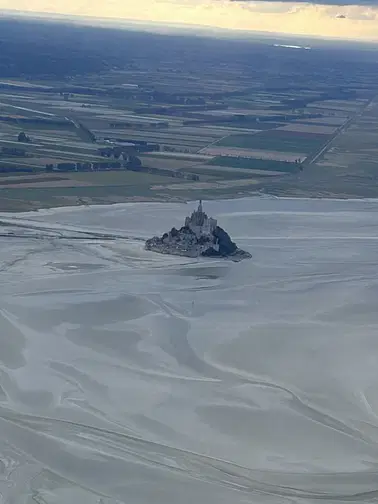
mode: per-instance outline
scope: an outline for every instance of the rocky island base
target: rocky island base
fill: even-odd
[[[188,257],[218,257],[229,258],[234,261],[238,261],[252,257],[250,253],[238,248],[225,230],[218,226],[216,219],[207,216],[202,207],[202,201],[200,201],[198,208],[191,216],[186,218],[184,226],[180,229],[172,228],[170,232],[164,233],[162,237],[156,236],[146,241],[144,249],[164,254],[185,256]]]

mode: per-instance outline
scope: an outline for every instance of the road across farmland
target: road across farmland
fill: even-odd
[[[365,111],[368,107],[374,100],[377,97],[373,97],[372,99],[368,101],[364,107],[350,118],[346,120],[343,124],[338,127],[335,132],[323,147],[315,154],[313,156],[306,159],[303,164],[304,166],[308,166],[316,163],[319,158],[329,149],[331,145],[338,136],[351,126],[352,123],[355,122],[358,117],[362,116]]]

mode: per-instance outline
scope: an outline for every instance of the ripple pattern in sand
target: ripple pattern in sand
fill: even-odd
[[[253,260],[236,263],[163,257],[143,251],[143,240],[151,234],[163,232],[166,221],[176,226],[189,211],[186,205],[132,204],[80,209],[64,209],[0,217],[4,228],[0,243],[0,503],[18,503],[164,504],[168,503],[286,503],[378,502],[378,299],[376,202],[249,199],[208,203],[208,212],[217,216],[239,245],[253,253]]]

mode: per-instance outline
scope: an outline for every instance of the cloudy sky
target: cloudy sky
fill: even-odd
[[[302,1],[294,3],[290,1],[211,0],[61,0],[17,0],[17,9],[25,11],[46,12],[127,19],[131,20],[193,24],[235,29],[264,31],[354,39],[378,41],[378,0],[321,0],[322,3],[309,3]],[[0,0],[0,9],[15,9],[14,0]]]

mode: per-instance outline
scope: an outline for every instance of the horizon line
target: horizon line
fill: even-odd
[[[264,39],[275,38],[280,38],[289,39],[298,38],[308,40],[319,43],[352,43],[358,45],[378,45],[378,40],[343,38],[339,37],[308,35],[293,33],[288,33],[269,31],[263,31],[229,28],[206,25],[201,25],[182,22],[180,23],[165,21],[142,20],[125,18],[103,17],[87,15],[67,14],[52,12],[30,11],[24,11],[17,9],[3,9],[0,9],[0,19],[8,17],[50,21],[67,21],[84,26],[90,26],[102,28],[107,27],[119,29],[143,28],[139,31],[145,31],[162,35],[179,34],[177,30],[182,29],[188,32],[196,32],[200,31],[201,35],[215,38],[222,35],[227,38],[236,40],[263,37]]]

